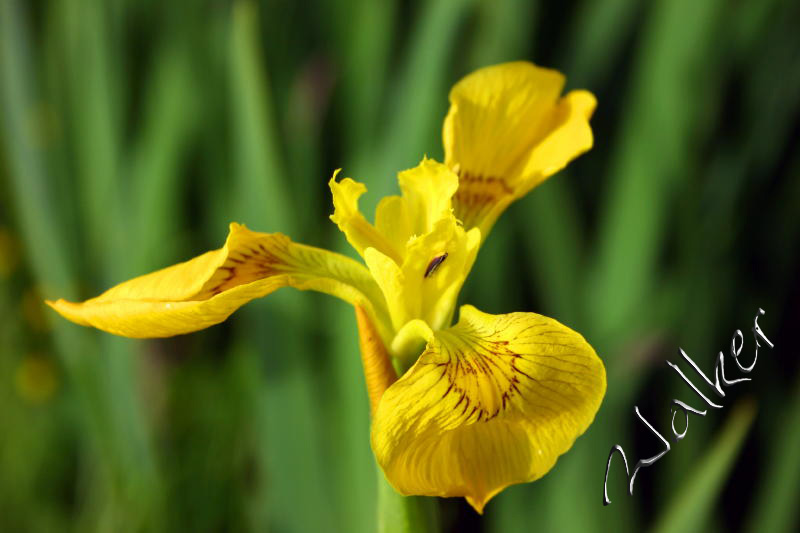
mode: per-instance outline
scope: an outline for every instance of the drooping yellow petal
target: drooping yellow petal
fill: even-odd
[[[47,303],[65,317],[81,325],[90,326],[119,335],[138,338],[165,337],[196,331],[224,321],[234,311],[251,300],[268,294],[282,287],[290,286],[303,290],[316,290],[330,294],[363,308],[377,326],[388,323],[382,294],[367,270],[360,264],[342,255],[292,242],[288,237],[278,233],[270,234],[254,232],[241,225],[233,223],[225,246],[182,263],[121,283],[95,298],[79,303],[61,300]]]
[[[556,461],[590,425],[604,396],[606,386],[604,366],[591,347],[580,335],[552,319],[532,313],[488,315],[470,306],[462,306],[459,324],[436,333],[414,366],[384,393],[374,417],[371,436],[373,450],[389,482],[400,492],[407,495],[464,496],[479,513],[488,500],[509,485],[538,479],[550,470]]]
[[[456,215],[467,228],[480,226],[484,239],[496,220],[509,204],[561,169],[571,160],[591,148],[593,141],[589,121],[596,104],[594,96],[585,91],[573,91],[561,98],[564,76],[557,71],[539,67],[527,62],[511,62],[481,69],[465,77],[454,86],[450,94],[451,106],[444,123],[443,136],[447,165],[459,174],[459,188],[453,200]]]

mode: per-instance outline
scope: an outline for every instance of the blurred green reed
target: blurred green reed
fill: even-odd
[[[350,0],[320,3],[54,0],[1,0],[0,5],[0,287],[0,531],[375,531],[377,484],[353,314],[346,305],[314,294],[283,292],[249,305],[226,324],[193,335],[161,341],[130,341],[79,328],[37,305],[45,297],[86,298],[123,279],[182,260],[222,244],[229,220],[351,253],[327,217],[331,210],[326,183],[335,167],[369,184],[368,208],[395,189],[394,174],[426,155],[441,158],[441,128],[450,84],[474,68],[505,60],[528,59],[566,72],[569,88],[586,87],[598,95],[595,148],[516,205],[501,219],[478,260],[463,297],[488,312],[539,311],[583,332],[607,364],[609,392],[594,424],[545,479],[505,490],[480,518],[455,499],[439,502],[444,530],[507,531],[704,530],[792,531],[800,525],[796,504],[800,491],[798,371],[790,334],[797,322],[800,157],[793,151],[800,122],[800,44],[793,24],[800,12],[789,0],[692,2],[688,0],[548,2],[468,0],[413,2]],[[601,506],[601,482],[610,445],[622,443],[632,462],[655,453],[654,443],[631,413],[637,403],[660,430],[668,428],[670,398],[692,398],[662,363],[682,345],[705,369],[739,327],[750,350],[749,324],[759,305],[768,311],[761,324],[777,348],[763,349],[752,383],[738,386],[723,410],[693,421],[688,436],[658,463],[640,473],[631,499],[618,469],[609,478],[612,506]]]

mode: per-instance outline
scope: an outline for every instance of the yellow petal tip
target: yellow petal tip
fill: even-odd
[[[468,503],[479,515],[483,515],[484,510],[485,506],[489,499],[480,499],[474,498],[470,496],[466,496],[465,498]]]
[[[334,170],[333,174],[328,183],[331,188],[337,183],[336,180],[338,175],[341,171],[343,169],[339,168],[335,170]]]
[[[64,299],[59,299],[57,300],[45,300],[46,304],[53,309],[63,317],[71,321],[80,325],[86,326],[90,325],[89,322],[82,318],[79,312],[80,304],[68,301]]]
[[[594,94],[587,90],[581,89],[569,91],[565,98],[569,101],[570,105],[576,109],[581,111],[583,115],[587,120],[591,118],[597,106],[597,100]]]
[[[230,224],[229,222],[229,231],[230,233],[239,232],[247,229],[246,225],[235,222],[231,222]]]

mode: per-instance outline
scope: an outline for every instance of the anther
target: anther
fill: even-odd
[[[444,253],[443,255],[437,256],[432,259],[427,267],[425,272],[424,277],[427,278],[431,277],[438,268],[444,261],[448,257],[448,253]]]

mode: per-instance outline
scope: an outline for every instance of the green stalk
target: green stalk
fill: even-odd
[[[392,41],[394,37],[397,7],[396,0],[346,0],[340,3],[322,3],[328,10],[326,16],[330,19],[335,43],[339,44],[342,66],[339,93],[339,99],[343,110],[342,131],[345,171],[361,175],[366,161],[374,156],[376,135],[380,133],[379,122],[381,98],[387,85]]]
[[[770,429],[780,428],[769,444],[765,455],[768,459],[763,475],[763,481],[756,489],[753,500],[752,511],[746,523],[745,531],[754,532],[764,531],[775,532],[787,532],[795,530],[800,522],[800,512],[796,503],[800,500],[800,426],[797,422],[800,418],[800,382],[799,380],[792,398],[788,398],[788,403],[773,420]]]
[[[378,484],[378,533],[434,533],[440,530],[437,505],[437,500],[431,497],[415,496],[401,496],[388,482],[379,467],[377,470]]]

